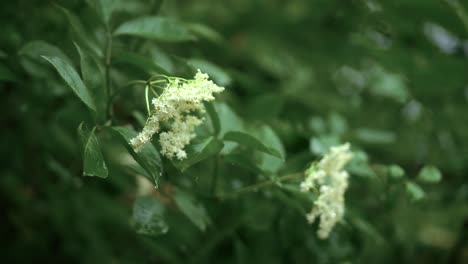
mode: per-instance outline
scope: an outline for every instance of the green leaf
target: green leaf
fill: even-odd
[[[172,162],[180,171],[184,171],[193,165],[219,153],[223,147],[223,142],[213,137],[209,137],[199,143],[191,145],[187,147],[187,158],[182,160],[172,160]]]
[[[193,40],[194,38],[185,26],[179,22],[170,18],[151,16],[149,17],[145,17],[139,18],[126,22],[121,25],[115,30],[114,35],[127,35],[162,41],[167,42],[180,42],[184,41]]]
[[[442,179],[442,175],[438,168],[437,168],[434,166],[429,165],[422,168],[418,175],[418,179],[424,182],[429,183],[438,183]]]
[[[135,160],[140,164],[151,177],[149,180],[154,182],[155,186],[158,187],[158,180],[161,175],[163,171],[163,167],[160,155],[156,148],[151,144],[146,144],[137,154],[134,150],[130,144],[130,140],[136,136],[137,132],[132,129],[124,127],[112,127],[111,129],[114,133],[121,141]]]
[[[224,162],[235,165],[242,168],[246,169],[254,173],[262,175],[268,175],[268,173],[264,171],[259,167],[251,160],[250,160],[246,154],[247,153],[243,153],[241,154],[229,154],[224,157]]]
[[[213,79],[215,83],[221,86],[225,86],[229,85],[232,81],[231,77],[220,67],[208,61],[207,61],[200,59],[190,59],[187,63],[195,70],[199,69],[203,72],[209,74],[209,76]]]
[[[106,93],[104,77],[104,73],[102,68],[93,56],[84,50],[76,43],[75,44],[76,48],[80,56],[80,63],[81,73],[85,84],[89,89],[93,98],[93,101],[96,102],[97,113],[100,120],[104,120],[105,115],[107,106],[106,103]]]
[[[265,146],[261,141],[254,137],[246,133],[238,131],[232,131],[225,134],[223,139],[226,141],[232,141],[256,150],[266,153],[279,158],[283,160],[283,158],[280,152],[270,147]]]
[[[211,221],[206,211],[205,207],[201,204],[196,202],[195,198],[187,192],[183,191],[177,188],[173,196],[176,204],[183,214],[194,224],[202,231],[205,231],[207,226],[211,223]]]
[[[224,40],[223,36],[219,33],[213,29],[205,25],[196,23],[191,23],[186,25],[190,32],[192,32],[194,35],[199,36],[215,43],[219,44],[223,42]]]
[[[85,127],[82,122],[78,128],[78,132],[81,138],[84,147],[83,162],[83,175],[88,176],[95,176],[103,178],[107,178],[109,173],[108,169],[105,162],[98,140],[95,134],[96,128],[95,126],[90,132]]]
[[[65,81],[73,90],[80,99],[91,109],[95,111],[96,110],[95,105],[88,90],[78,74],[73,66],[65,60],[57,57],[53,57],[41,56],[53,65],[59,74]]]
[[[69,63],[71,64],[71,60],[67,57],[65,53],[63,53],[60,49],[53,45],[47,43],[47,42],[40,40],[36,40],[30,42],[26,44],[18,51],[18,55],[23,56],[27,56],[34,59],[43,61],[42,60],[41,56],[53,57],[57,57],[65,60]]]
[[[108,25],[114,11],[119,5],[120,4],[120,0],[87,0],[86,2],[96,11],[102,20],[106,25]]]
[[[215,108],[214,107],[212,102],[208,102],[204,104],[211,121],[213,128],[215,137],[216,136],[220,134],[221,128],[220,120]]]
[[[406,189],[408,193],[412,198],[414,200],[421,200],[423,197],[424,199],[425,194],[422,188],[417,184],[413,182],[409,181],[407,182],[406,183]]]
[[[164,219],[165,207],[160,201],[155,198],[147,196],[142,197],[138,197],[133,206],[132,224],[138,234],[153,236],[155,236],[167,233],[169,228],[167,224]]]
[[[272,156],[264,153],[260,153],[259,162],[258,160],[258,165],[262,170],[270,173],[271,174],[276,174],[281,167],[283,166],[284,162],[284,158],[286,155],[284,147],[280,139],[271,127],[266,125],[264,125],[254,130],[256,138],[261,138],[263,143],[269,146],[274,150],[279,153],[281,157]]]
[[[122,51],[115,52],[120,55],[114,58],[114,64],[129,64],[134,66],[146,72],[151,75],[156,74],[170,74],[170,70],[156,63],[155,60],[139,55],[135,53],[128,52]]]
[[[84,45],[93,52],[100,57],[104,56],[103,55],[102,51],[96,41],[90,38],[90,34],[86,31],[80,20],[76,15],[64,8],[58,5],[56,6],[64,13],[68,20],[71,26],[72,30],[78,41],[80,43]]]

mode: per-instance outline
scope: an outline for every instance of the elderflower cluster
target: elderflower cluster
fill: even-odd
[[[225,89],[218,86],[212,82],[207,74],[201,73],[199,69],[193,79],[189,80],[178,78],[168,78],[166,87],[160,96],[153,98],[152,103],[154,108],[143,129],[136,137],[130,140],[130,142],[135,151],[139,151],[146,143],[150,142],[154,134],[159,133],[161,122],[169,122],[170,126],[170,131],[161,132],[159,141],[161,146],[161,154],[171,159],[175,157],[180,160],[185,159],[187,155],[184,149],[195,136],[195,127],[202,123],[202,119],[192,113],[199,112],[204,112],[203,101],[211,101],[215,99],[212,93],[219,93]]]
[[[352,158],[352,154],[349,149],[350,147],[349,143],[340,146],[332,147],[329,153],[322,158],[318,163],[312,165],[306,172],[306,179],[300,184],[301,192],[307,192],[314,188],[319,193],[319,197],[315,202],[311,212],[306,215],[308,222],[312,224],[318,218],[320,218],[319,228],[317,232],[319,238],[324,239],[328,237],[331,231],[337,222],[341,220],[344,214],[344,194],[348,186],[348,172],[342,169],[346,164]]]

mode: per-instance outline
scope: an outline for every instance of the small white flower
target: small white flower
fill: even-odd
[[[352,157],[352,154],[349,150],[349,143],[343,145],[331,148],[329,153],[322,158],[317,164],[313,164],[306,172],[306,178],[300,185],[301,191],[306,192],[318,185],[319,195],[318,199],[314,202],[314,206],[311,211],[306,216],[307,221],[312,224],[318,217],[320,220],[318,234],[319,238],[324,239],[328,237],[335,224],[342,219],[345,210],[344,199],[344,195],[348,185],[348,173],[342,169]]]
[[[151,141],[153,134],[160,132],[160,122],[170,122],[171,129],[160,133],[161,154],[169,158],[185,159],[187,155],[184,149],[195,136],[195,127],[202,123],[202,120],[192,113],[199,112],[205,112],[203,102],[215,100],[213,93],[223,92],[224,88],[218,86],[212,82],[207,74],[201,73],[199,69],[193,80],[186,80],[179,78],[168,78],[168,82],[162,94],[158,98],[153,98],[152,103],[154,109],[141,133],[134,138],[130,140],[130,142],[135,151],[139,151],[147,143]]]

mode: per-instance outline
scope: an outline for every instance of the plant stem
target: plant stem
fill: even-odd
[[[251,192],[255,192],[262,188],[266,187],[285,181],[289,180],[302,178],[304,175],[301,171],[301,173],[295,173],[281,176],[275,179],[273,179],[262,182],[244,187],[234,191],[233,192],[222,195],[221,198],[234,198],[239,195],[245,193]]]
[[[218,154],[214,160],[214,164],[212,180],[211,188],[211,192],[213,196],[216,196],[216,191],[218,183],[219,173],[219,156]]]
[[[105,56],[105,68],[106,90],[106,94],[107,102],[106,111],[107,119],[110,119],[111,115],[111,111],[112,99],[111,90],[110,69],[111,65],[112,45],[112,36],[110,32],[110,30],[108,26],[106,26],[106,30],[107,40]]]

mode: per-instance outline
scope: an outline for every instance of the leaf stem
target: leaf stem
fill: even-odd
[[[284,175],[277,178],[265,181],[251,185],[241,188],[229,193],[223,195],[219,198],[234,198],[241,194],[252,192],[255,192],[263,188],[280,183],[281,182],[294,179],[298,179],[304,177],[304,173],[300,172],[301,173],[296,173]]]

